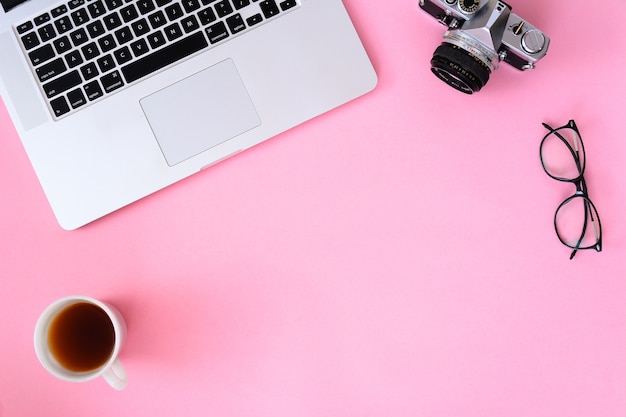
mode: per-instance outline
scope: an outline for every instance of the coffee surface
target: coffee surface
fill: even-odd
[[[84,302],[80,302],[69,306],[62,310],[52,321],[48,333],[48,343],[53,356],[62,367],[75,372],[89,372],[97,369],[106,363],[112,354],[115,343],[115,333],[113,325],[106,312],[96,305]]]

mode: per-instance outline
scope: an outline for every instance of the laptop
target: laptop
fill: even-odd
[[[66,230],[76,229],[280,133],[373,90],[378,79],[341,0],[63,0],[0,0],[0,93],[59,224]]]

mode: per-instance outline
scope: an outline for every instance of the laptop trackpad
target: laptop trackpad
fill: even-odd
[[[259,126],[261,122],[247,91],[232,60],[228,59],[219,63],[140,100],[141,105],[169,166],[173,166],[185,160],[255,127]]]

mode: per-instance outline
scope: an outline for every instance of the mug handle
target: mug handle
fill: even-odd
[[[106,369],[102,375],[109,385],[118,390],[122,390],[126,387],[128,383],[128,379],[127,374],[119,359],[115,359],[111,366]]]

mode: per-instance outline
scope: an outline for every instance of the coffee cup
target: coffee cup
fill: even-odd
[[[59,299],[48,306],[43,312],[37,322],[34,337],[35,351],[40,362],[49,373],[65,381],[80,382],[92,380],[101,376],[114,388],[120,390],[126,387],[128,380],[126,372],[120,361],[118,356],[126,337],[127,328],[124,318],[116,308],[104,302],[85,296],[71,296]]]

